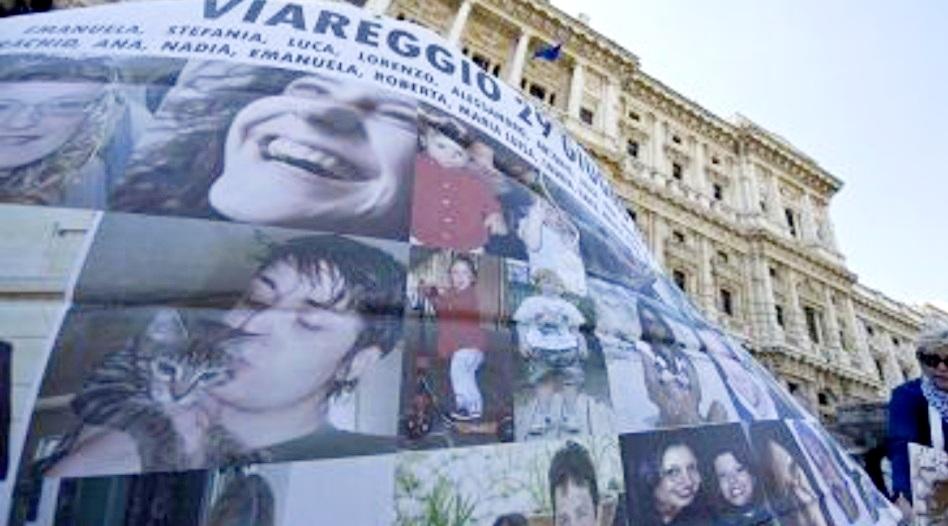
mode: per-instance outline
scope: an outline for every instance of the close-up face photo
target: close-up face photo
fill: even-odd
[[[752,502],[754,495],[755,484],[754,479],[747,466],[740,461],[733,453],[728,451],[717,455],[713,461],[713,469],[720,493],[728,503],[736,507],[742,507]]]
[[[325,395],[337,373],[344,366],[364,325],[361,316],[353,311],[347,285],[336,267],[326,262],[312,272],[306,272],[289,260],[278,260],[260,271],[253,279],[240,303],[226,315],[224,322],[248,334],[239,347],[233,380],[213,389],[212,394],[222,402],[248,409],[275,409],[315,396]]]
[[[697,495],[702,481],[696,457],[689,446],[682,444],[677,444],[667,448],[662,456],[658,484],[653,493],[656,503],[656,508],[660,510],[680,510],[690,505]]]
[[[104,84],[89,82],[70,82],[30,81],[26,82],[0,82],[0,170],[8,170],[34,163],[56,152],[74,138],[85,121],[88,113],[105,94]]]
[[[573,480],[568,480],[554,489],[555,509],[555,526],[593,526],[597,525],[596,505],[593,501],[589,488],[581,484],[576,484]]]
[[[291,226],[307,226],[330,230],[347,221],[357,221],[368,230],[382,230],[407,207],[414,156],[416,151],[416,104],[411,100],[362,84],[311,75],[291,81],[280,95],[259,98],[237,114],[228,132],[222,173],[209,190],[210,205],[226,217],[240,221]]]

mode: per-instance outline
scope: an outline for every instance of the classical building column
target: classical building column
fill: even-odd
[[[364,7],[371,12],[378,15],[384,15],[392,3],[392,0],[368,0]]]
[[[509,62],[511,66],[507,74],[506,80],[511,86],[519,87],[522,77],[530,42],[532,36],[527,30],[522,30],[515,47],[511,58]]]
[[[603,121],[603,130],[607,136],[614,139],[618,138],[619,122],[620,89],[618,81],[614,77],[609,77],[605,84]]]
[[[843,305],[848,327],[850,331],[854,347],[854,351],[863,363],[863,368],[871,371],[874,366],[865,332],[861,327],[855,312],[854,305],[851,296],[847,295],[843,299]]]
[[[700,141],[696,141],[694,153],[694,181],[696,189],[700,192],[710,197],[713,195],[710,181],[707,173],[705,169],[706,165],[706,154],[705,147]]]
[[[815,215],[811,197],[808,193],[804,192],[802,200],[801,223],[799,226],[801,239],[805,242],[819,244],[819,239],[817,233]]]
[[[755,215],[761,214],[762,212],[759,207],[760,199],[760,194],[754,163],[746,157],[742,157],[740,164],[741,168],[740,173],[740,180],[742,184],[742,199],[741,208],[744,212]]]
[[[453,44],[458,44],[471,11],[472,7],[472,0],[463,0],[453,21],[448,33],[447,40]]]
[[[585,74],[584,67],[580,62],[575,61],[573,68],[567,105],[568,114],[574,118],[578,118],[582,101]]]
[[[756,255],[751,258],[753,278],[755,284],[754,291],[756,297],[754,303],[759,311],[753,314],[757,325],[757,330],[761,338],[767,342],[777,343],[782,339],[776,317],[775,299],[772,282],[766,257],[762,255]]]
[[[776,174],[771,173],[768,181],[769,187],[769,196],[768,209],[771,220],[780,228],[784,229],[786,225],[782,200],[780,193],[778,178]]]
[[[652,252],[658,265],[667,272],[665,257],[665,241],[668,229],[667,224],[661,216],[653,214],[653,234],[651,237]]]
[[[797,288],[797,277],[789,268],[786,272],[787,276],[788,302],[788,319],[786,320],[787,332],[791,339],[795,341],[797,345],[805,349],[810,349],[811,345],[806,328],[803,310],[800,304],[800,300]]]
[[[825,244],[832,250],[839,253],[839,248],[835,232],[835,227],[831,217],[829,206],[827,206],[824,211],[823,223],[824,239]]]
[[[827,346],[834,351],[839,351],[842,347],[842,343],[840,339],[838,318],[831,289],[828,286],[824,288],[824,301],[826,314],[827,332],[826,336],[827,342]]]
[[[658,115],[653,115],[652,130],[650,141],[651,157],[650,161],[653,169],[663,174],[667,172],[665,168],[663,149],[665,139],[664,126]]]
[[[712,256],[713,252],[710,240],[704,236],[699,239],[698,298],[700,304],[712,321],[716,321],[719,313],[717,307],[716,297],[712,269]]]

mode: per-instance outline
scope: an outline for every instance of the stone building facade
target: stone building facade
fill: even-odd
[[[716,115],[644,72],[634,54],[543,0],[361,0],[367,9],[423,25],[445,36],[481,67],[520,89],[562,122],[599,159],[660,264],[709,316],[742,338],[762,362],[780,377],[789,390],[821,416],[832,421],[836,405],[885,399],[890,388],[919,373],[912,346],[924,318],[935,311],[907,306],[859,283],[839,250],[830,213],[831,200],[844,183],[781,137],[742,117],[730,121]],[[561,58],[552,62],[531,59],[538,46],[566,39]],[[105,3],[101,0],[55,0],[56,8]],[[11,292],[20,295],[22,282]]]
[[[894,385],[919,374],[912,346],[926,313],[860,284],[839,250],[830,213],[832,199],[844,183],[786,140],[741,116],[732,121],[719,117],[642,70],[637,56],[590,28],[584,19],[573,18],[544,0],[368,0],[367,8],[425,26],[446,37],[482,68],[516,86],[564,122],[605,167],[660,264],[709,316],[741,337],[761,361],[780,377],[790,391],[826,419],[833,420],[836,405],[883,399]],[[566,39],[561,58],[552,62],[531,59],[537,47]]]

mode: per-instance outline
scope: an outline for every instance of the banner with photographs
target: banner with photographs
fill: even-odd
[[[0,512],[12,524],[288,525],[293,524],[507,525],[778,524],[818,526],[895,524],[898,516],[850,458],[734,338],[710,322],[658,267],[596,161],[551,117],[430,31],[338,3],[255,0],[203,0],[119,4],[0,21],[0,233],[1,280],[16,284],[16,301],[1,297],[0,341],[12,343],[13,396],[8,474],[0,486]]]

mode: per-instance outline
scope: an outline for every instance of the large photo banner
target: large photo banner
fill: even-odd
[[[0,243],[0,260],[64,277],[35,285],[59,300],[38,310],[2,305],[38,327],[28,346],[13,342],[14,383],[21,386],[10,410],[9,460],[0,489],[0,516],[11,524],[289,525],[293,524],[508,525],[896,525],[898,516],[862,471],[736,339],[709,321],[658,267],[597,162],[554,119],[431,31],[340,3],[255,0],[138,2],[0,20],[0,229],[81,233],[67,249],[26,250],[42,242]],[[0,324],[0,342],[16,340],[14,324]]]

